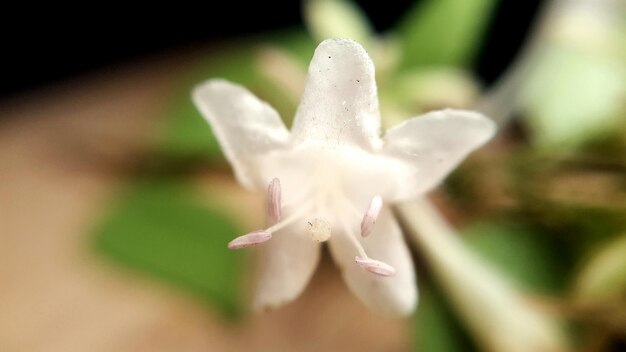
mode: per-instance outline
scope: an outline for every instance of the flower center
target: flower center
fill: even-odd
[[[270,240],[274,233],[297,221],[308,218],[307,223],[307,231],[312,240],[318,242],[326,242],[331,236],[332,228],[331,219],[342,228],[341,234],[347,237],[360,255],[355,258],[355,262],[365,270],[381,276],[390,276],[395,274],[395,269],[386,263],[369,258],[351,225],[350,218],[360,219],[360,237],[366,237],[372,232],[383,205],[381,196],[374,196],[365,212],[361,213],[340,191],[336,181],[325,177],[319,180],[327,186],[318,188],[323,191],[313,195],[312,201],[306,202],[286,217],[282,218],[282,192],[279,179],[275,178],[269,184],[267,193],[266,212],[268,221],[271,225],[263,230],[258,230],[239,237],[229,243],[229,249],[237,249],[255,246]],[[355,216],[345,216],[346,211]],[[315,216],[307,218],[312,212]],[[333,214],[333,216],[324,216],[324,214]]]
[[[331,234],[331,225],[325,220],[321,218],[315,218],[307,222],[308,226],[307,230],[308,230],[311,239],[317,242],[322,242],[326,241],[330,238]]]

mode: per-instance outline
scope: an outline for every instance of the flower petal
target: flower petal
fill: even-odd
[[[409,120],[388,130],[384,138],[383,154],[405,162],[405,167],[396,168],[395,172],[396,181],[395,200],[408,199],[423,194],[436,186],[472,151],[487,142],[495,134],[495,124],[488,118],[479,113],[468,111],[447,109],[431,112]]]
[[[258,263],[259,272],[256,290],[253,304],[255,309],[260,310],[266,308],[276,308],[293,300],[299,296],[310,280],[319,260],[320,250],[319,244],[314,242],[306,235],[304,221],[287,227],[275,233],[272,240],[262,245]]]
[[[194,103],[211,126],[227,159],[231,163],[238,181],[247,188],[258,188],[256,177],[256,156],[273,150],[282,148],[289,143],[289,133],[276,111],[266,103],[261,101],[243,87],[224,80],[209,80],[196,87],[192,94]]]
[[[328,39],[321,43],[317,48],[309,67],[309,72],[304,94],[295,117],[292,130],[294,142],[306,144],[310,143],[327,147],[350,144],[369,149],[379,145],[380,118],[373,63],[362,46],[351,39]]]
[[[371,234],[367,237],[355,236],[364,248],[368,256],[372,259],[381,261],[393,267],[396,271],[394,276],[383,277],[367,271],[355,263],[355,256],[359,255],[352,241],[343,234],[333,234],[329,242],[332,256],[342,271],[345,281],[354,294],[369,308],[383,314],[399,316],[406,316],[414,311],[417,301],[417,285],[411,257],[399,227],[388,207],[384,207]]]

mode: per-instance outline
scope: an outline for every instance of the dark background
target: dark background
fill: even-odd
[[[228,39],[234,37],[288,27],[301,25],[302,19],[299,1],[270,2],[263,1],[244,2],[234,1],[206,1],[197,6],[179,2],[162,5],[151,4],[143,7],[111,3],[91,3],[82,6],[57,4],[44,6],[33,3],[23,3],[18,6],[3,9],[0,22],[0,99],[5,99],[31,89],[77,76],[93,70],[109,67],[148,55],[169,50]],[[538,8],[539,0],[521,2],[501,1],[489,30],[485,44],[480,53],[476,67],[480,75],[485,81],[490,82],[500,73],[518,49]],[[355,1],[364,9],[377,29],[382,31],[391,27],[414,2],[409,0],[395,1],[362,1]]]

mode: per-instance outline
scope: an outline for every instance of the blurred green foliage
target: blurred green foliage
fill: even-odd
[[[589,300],[620,299],[626,292],[626,235],[622,235],[609,241],[594,249],[590,256],[583,264],[576,282],[575,293],[577,299],[584,300]],[[626,303],[622,298],[622,308],[626,309]]]
[[[568,283],[568,268],[571,268],[572,260],[569,256],[567,245],[551,237],[549,233],[543,233],[526,225],[517,223],[499,221],[501,222],[485,222],[477,223],[463,229],[462,233],[467,244],[475,251],[503,273],[521,286],[539,292],[557,294],[562,292]],[[561,255],[554,256],[555,252]]]
[[[352,2],[347,0],[310,0],[305,2],[305,10],[306,14],[305,19],[307,26],[313,37],[319,40],[332,37],[347,38],[353,39],[367,47],[370,43],[372,37],[373,29],[368,19],[361,9]]]
[[[402,66],[406,67],[443,65],[450,66],[469,67],[479,47],[497,0],[429,0],[418,2],[399,25],[399,31],[402,42],[403,55]]]
[[[606,138],[616,126],[618,120],[624,118],[624,99],[626,95],[626,71],[621,60],[626,60],[626,57],[619,59],[610,58],[593,51],[587,51],[562,45],[554,46],[543,49],[529,73],[523,89],[522,104],[526,105],[528,124],[532,130],[532,140],[540,147],[553,149],[574,149],[595,138]]]
[[[95,243],[98,250],[105,255],[138,270],[158,277],[182,287],[218,309],[227,317],[236,317],[241,311],[241,286],[243,282],[242,253],[227,250],[227,244],[240,230],[230,218],[217,210],[202,203],[193,195],[193,189],[177,180],[166,179],[140,181],[130,186],[129,190],[107,218],[97,233]]]
[[[414,341],[413,350],[421,352],[471,352],[477,350],[467,333],[450,308],[447,301],[435,287],[424,286],[420,286],[420,299],[419,308],[415,314],[413,323],[414,329],[413,337]]]
[[[565,154],[538,152],[534,150],[526,150],[512,158],[510,173],[513,193],[526,217],[525,221],[539,225],[550,232],[552,236],[560,238],[568,243],[580,255],[588,255],[588,250],[620,233],[626,226],[626,165],[620,155],[623,151],[615,149],[610,152],[596,153],[586,150],[584,154]]]

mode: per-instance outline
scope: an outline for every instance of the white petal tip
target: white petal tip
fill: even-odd
[[[216,91],[232,89],[243,89],[238,85],[230,82],[223,79],[210,79],[198,84],[193,88],[192,93],[192,99],[196,105],[201,106],[208,95],[215,94]]]
[[[482,138],[477,139],[481,145],[491,139],[495,134],[497,130],[497,127],[494,121],[485,115],[481,113],[476,111],[452,109],[449,108],[441,110],[442,118],[449,118],[452,116],[457,119],[464,119],[468,121],[473,121],[474,123],[473,127],[476,131],[476,133],[482,133]],[[465,128],[469,128],[466,125]]]
[[[270,240],[272,238],[272,234],[269,232],[260,230],[262,231],[255,231],[242,236],[238,237],[233,240],[229,242],[228,247],[229,249],[233,250],[255,246]]]
[[[364,52],[365,54],[365,50],[361,44],[354,40],[349,38],[328,38],[323,41],[318,45],[317,49],[322,49],[338,47],[343,47],[347,46],[355,48]]]
[[[370,203],[363,217],[361,224],[361,236],[364,237],[368,236],[372,231],[383,205],[382,198],[379,196],[375,196]]]
[[[396,274],[396,270],[390,265],[380,261],[368,258],[364,258],[357,256],[354,261],[365,270],[369,272],[377,275],[386,277],[390,276],[394,276]]]

